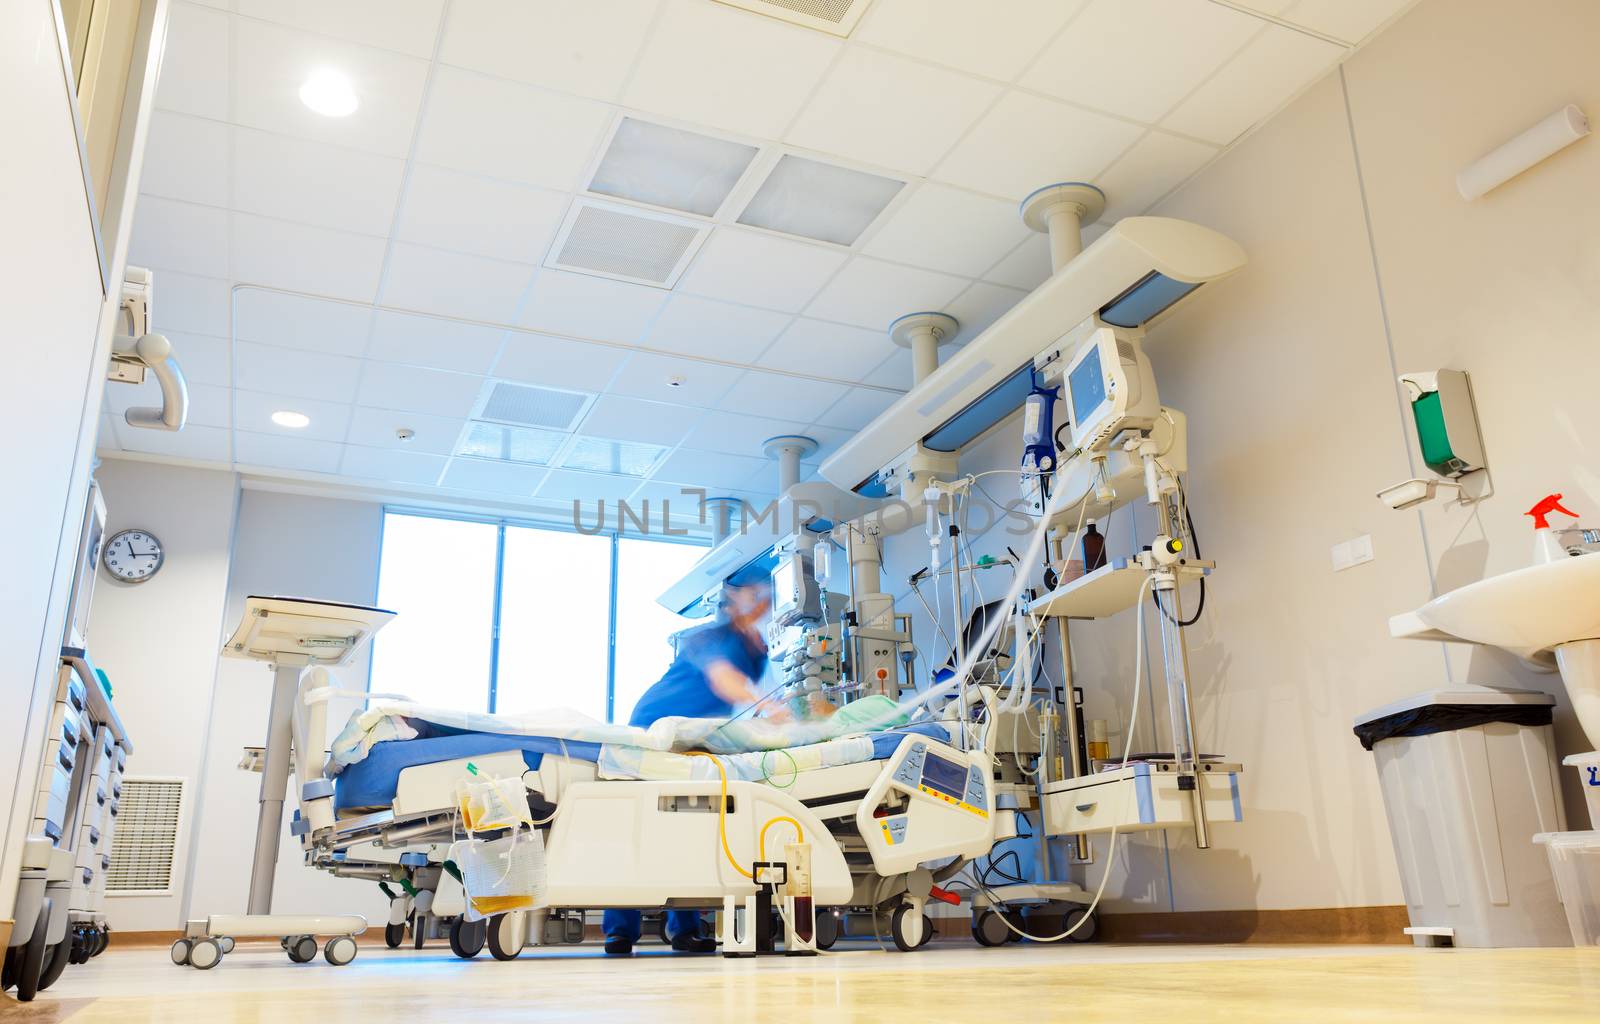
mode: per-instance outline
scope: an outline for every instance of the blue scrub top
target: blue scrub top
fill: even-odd
[[[730,621],[700,627],[684,635],[680,641],[678,655],[663,676],[642,695],[629,720],[630,726],[647,727],[660,718],[671,716],[710,718],[728,717],[734,707],[717,695],[710,685],[707,668],[718,661],[725,661],[754,681],[762,677],[767,661],[766,649],[756,641],[747,640]]]

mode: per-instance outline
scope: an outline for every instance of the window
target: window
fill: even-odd
[[[514,713],[566,707],[600,720],[625,721],[639,695],[660,676],[672,658],[671,634],[695,621],[675,616],[656,604],[655,597],[705,552],[697,545],[567,532],[501,521],[482,521],[385,511],[378,604],[399,614],[374,640],[372,690],[404,694],[420,703],[477,711]]]

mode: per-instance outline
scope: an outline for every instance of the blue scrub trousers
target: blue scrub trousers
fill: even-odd
[[[603,929],[607,939],[621,938],[636,944],[641,937],[642,925],[642,912],[637,910],[621,910],[611,909],[603,912]],[[669,910],[667,914],[667,931],[669,936],[698,936],[701,919],[700,912],[692,910]]]

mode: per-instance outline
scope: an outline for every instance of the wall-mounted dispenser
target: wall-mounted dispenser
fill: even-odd
[[[1465,371],[1442,369],[1402,375],[1398,379],[1408,401],[1423,462],[1434,477],[1408,480],[1380,491],[1377,496],[1394,509],[1407,509],[1433,498],[1440,486],[1457,491],[1460,504],[1471,504],[1492,494],[1469,377]]]

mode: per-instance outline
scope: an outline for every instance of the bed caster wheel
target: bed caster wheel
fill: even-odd
[[[317,954],[318,947],[315,938],[311,936],[295,936],[285,940],[284,947],[290,960],[295,963],[307,963],[314,959]]]
[[[45,991],[58,980],[70,961],[72,953],[72,944],[70,940],[64,940],[48,950],[38,986],[39,991]]]
[[[218,944],[221,951],[224,955],[231,954],[236,947],[236,942],[234,938],[225,936],[217,939]]]
[[[193,944],[188,938],[181,938],[173,943],[170,952],[171,959],[174,964],[180,966],[188,965]]]
[[[223,952],[218,942],[213,939],[207,938],[195,941],[190,949],[188,961],[189,966],[201,970],[208,970],[216,966],[222,960]]]
[[[971,929],[974,940],[982,947],[997,947],[1005,944],[1011,938],[1012,933],[999,913],[986,909],[973,917]]]
[[[924,914],[922,919],[923,923],[922,928],[922,936],[916,947],[918,948],[927,945],[932,939],[934,935],[934,924],[932,919],[928,915]]]
[[[667,928],[667,917],[664,913],[657,921],[656,933],[663,945],[670,945],[671,940]]]
[[[825,951],[832,948],[839,936],[841,929],[841,922],[839,916],[833,911],[821,910],[816,913],[814,932],[814,945],[818,950]]]
[[[903,905],[896,908],[891,918],[891,937],[896,947],[903,952],[908,952],[918,948],[923,944],[926,931],[925,925],[928,919],[919,912],[908,906]]]
[[[337,967],[347,965],[356,958],[358,951],[357,942],[350,936],[338,936],[328,940],[323,949],[324,958],[330,964]]]
[[[402,945],[405,935],[405,925],[392,923],[385,926],[384,935],[385,945],[391,949],[397,949]]]
[[[1019,911],[1005,914],[1006,919],[1013,927],[1009,930],[1007,941],[1013,943],[1023,942],[1028,937],[1026,917]]]
[[[470,922],[458,916],[451,923],[449,937],[451,950],[460,959],[471,959],[477,956],[485,944],[487,929],[485,921]]]
[[[414,950],[420,950],[424,948],[430,916],[425,914],[412,914],[411,923]]]
[[[1090,914],[1086,909],[1080,907],[1069,910],[1065,917],[1065,929],[1077,928],[1068,935],[1068,940],[1074,942],[1089,942],[1093,940],[1097,931],[1098,923],[1097,915]]]
[[[508,961],[516,959],[520,955],[527,936],[526,917],[520,912],[509,912],[489,919],[486,930],[487,944],[493,958],[499,961]]]
[[[91,958],[98,956],[108,948],[110,943],[110,935],[111,929],[107,926],[99,930],[96,944],[93,950],[90,954]],[[231,952],[231,948],[227,951]]]

